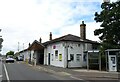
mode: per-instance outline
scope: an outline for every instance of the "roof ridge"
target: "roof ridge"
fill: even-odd
[[[61,41],[72,41],[79,42],[92,43],[99,43],[97,41],[93,41],[88,39],[83,39],[80,37],[75,35],[69,34],[62,36],[49,41],[47,41],[41,44],[46,45],[56,42]]]

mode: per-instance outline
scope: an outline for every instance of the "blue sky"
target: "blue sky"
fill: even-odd
[[[3,45],[2,52],[0,53],[4,54],[8,51],[10,50],[17,51],[18,47],[18,41],[20,44],[19,46],[21,51],[23,48],[23,42],[24,44],[24,48],[27,48],[30,41],[31,44],[34,40],[39,40],[40,36],[42,38],[42,42],[48,41],[49,39],[49,34],[51,31],[53,35],[53,39],[64,35],[67,34],[71,34],[75,35],[80,36],[80,29],[79,25],[80,25],[82,21],[85,21],[87,29],[86,28],[87,33],[86,37],[89,39],[96,41],[100,41],[99,40],[97,36],[94,36],[93,31],[98,28],[100,28],[100,23],[96,23],[94,20],[94,13],[96,12],[100,12],[101,9],[100,6],[102,2],[102,0],[86,0],[88,1],[82,0],[0,0],[0,27],[2,30],[1,34],[4,40]]]

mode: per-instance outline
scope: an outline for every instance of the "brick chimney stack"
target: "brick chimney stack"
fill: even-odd
[[[49,39],[50,40],[52,40],[52,32],[50,32]]]
[[[40,37],[39,41],[41,44],[42,40],[41,37]]]
[[[81,25],[80,23],[80,35],[81,39],[85,40],[86,38],[86,23],[85,25],[83,20]]]

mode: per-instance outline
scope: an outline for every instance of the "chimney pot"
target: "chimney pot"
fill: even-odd
[[[39,41],[41,44],[42,40],[41,37],[40,37]]]
[[[52,32],[50,32],[49,39],[50,40],[52,40]]]
[[[29,42],[29,48],[31,44]]]
[[[84,24],[84,21],[82,21],[82,24]]]

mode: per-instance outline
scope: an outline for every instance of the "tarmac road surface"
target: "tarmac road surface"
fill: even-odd
[[[28,81],[32,80],[36,80],[34,81],[41,80],[52,80],[50,81],[55,80],[55,81],[58,80],[56,81],[61,80],[76,80],[73,78],[71,78],[63,76],[58,76],[51,73],[46,72],[42,70],[39,70],[27,65],[28,64],[24,64],[20,62],[16,62],[14,63],[7,63],[3,64],[3,70],[4,68],[3,73],[3,81],[7,80],[10,81],[14,81],[18,80],[16,81],[21,80],[21,81],[24,80],[22,81],[26,80],[30,80]],[[85,82],[83,81],[78,81],[81,82]]]

